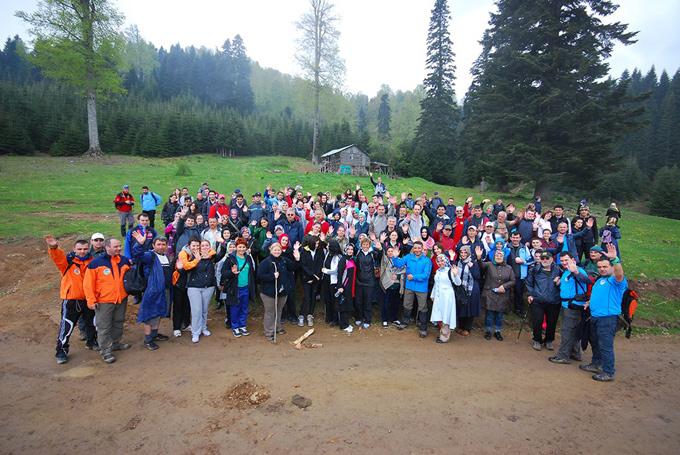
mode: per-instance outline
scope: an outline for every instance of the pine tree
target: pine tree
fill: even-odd
[[[423,83],[426,93],[425,98],[420,102],[421,112],[418,123],[411,162],[416,174],[428,179],[443,183],[450,182],[446,164],[451,163],[455,157],[458,116],[458,109],[455,99],[454,84],[455,74],[454,55],[448,27],[450,17],[447,0],[436,0],[432,10],[427,39],[427,58],[426,62],[427,74]],[[433,166],[434,162],[443,165]]]
[[[368,130],[368,122],[366,113],[366,109],[362,103],[359,108],[357,115],[357,131],[358,137],[356,143],[364,152],[369,152],[370,146],[370,138]]]
[[[473,67],[473,80],[467,99],[470,114],[466,121],[466,145],[472,154],[480,158],[487,178],[502,186],[512,182],[533,180],[536,193],[541,193],[545,187],[566,181],[573,186],[592,188],[600,175],[616,167],[616,161],[610,159],[610,153],[618,138],[633,125],[641,109],[628,105],[627,84],[618,84],[612,79],[603,80],[610,69],[605,60],[611,53],[616,42],[627,44],[633,43],[636,33],[627,32],[627,25],[618,22],[606,23],[603,19],[613,14],[618,7],[609,0],[589,0],[529,2],[521,0],[499,0],[482,40],[482,53]]]
[[[377,130],[378,138],[383,141],[386,141],[390,139],[391,120],[391,110],[389,102],[389,93],[383,93],[380,97],[380,104],[378,109],[377,124],[378,122]]]

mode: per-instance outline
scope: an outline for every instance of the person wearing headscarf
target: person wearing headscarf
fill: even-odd
[[[440,254],[436,257],[438,268],[434,278],[434,284],[430,296],[433,302],[430,322],[441,323],[439,336],[434,340],[438,343],[446,343],[450,340],[451,328],[456,328],[456,300],[454,286],[461,286],[461,280],[459,276],[457,267],[451,267],[449,260],[444,254]]]
[[[502,330],[504,313],[510,309],[511,301],[511,294],[509,291],[514,287],[515,281],[515,276],[511,266],[505,262],[506,257],[503,250],[498,249],[494,251],[490,261],[480,263],[481,269],[486,272],[485,279],[481,295],[481,304],[486,309],[485,324],[485,339],[490,341],[493,329],[495,338],[499,341],[503,341]],[[478,262],[482,257],[483,249],[480,247],[476,247],[475,252]]]
[[[474,318],[480,315],[480,298],[481,300],[480,285],[481,273],[479,264],[472,252],[470,245],[464,245],[460,249],[456,267],[458,270],[458,276],[461,278],[463,294],[459,293],[459,297],[456,301],[457,308],[458,324],[457,333],[463,336],[469,336],[472,326]]]
[[[324,259],[321,271],[324,275],[324,279],[327,287],[326,302],[326,322],[332,325],[340,325],[340,319],[338,301],[341,295],[345,290],[343,286],[343,282],[346,262],[339,244],[336,240],[331,239],[328,244],[328,251]],[[311,321],[309,325],[313,325],[313,315]]]

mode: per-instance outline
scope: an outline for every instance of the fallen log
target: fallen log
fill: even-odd
[[[301,349],[302,347],[302,342],[305,340],[314,333],[314,328],[311,328],[306,332],[298,338],[292,342],[296,349]]]

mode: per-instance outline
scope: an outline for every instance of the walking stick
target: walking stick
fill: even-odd
[[[278,278],[276,275],[278,273],[278,269],[276,266],[275,262],[272,261],[273,264],[275,269],[275,297],[274,295],[275,305],[275,312],[274,335],[274,343],[278,342],[277,341],[278,317]]]

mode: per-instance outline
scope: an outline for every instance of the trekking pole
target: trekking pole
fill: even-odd
[[[278,309],[278,279],[276,275],[275,276],[275,294],[274,298],[275,310],[274,336],[274,343],[278,342],[277,341]],[[275,273],[279,273],[275,263],[272,261],[273,264],[275,269]]]
[[[520,325],[520,329],[519,329],[516,341],[517,342],[519,341],[521,334],[525,325],[527,321],[528,314],[528,310],[526,310]]]

